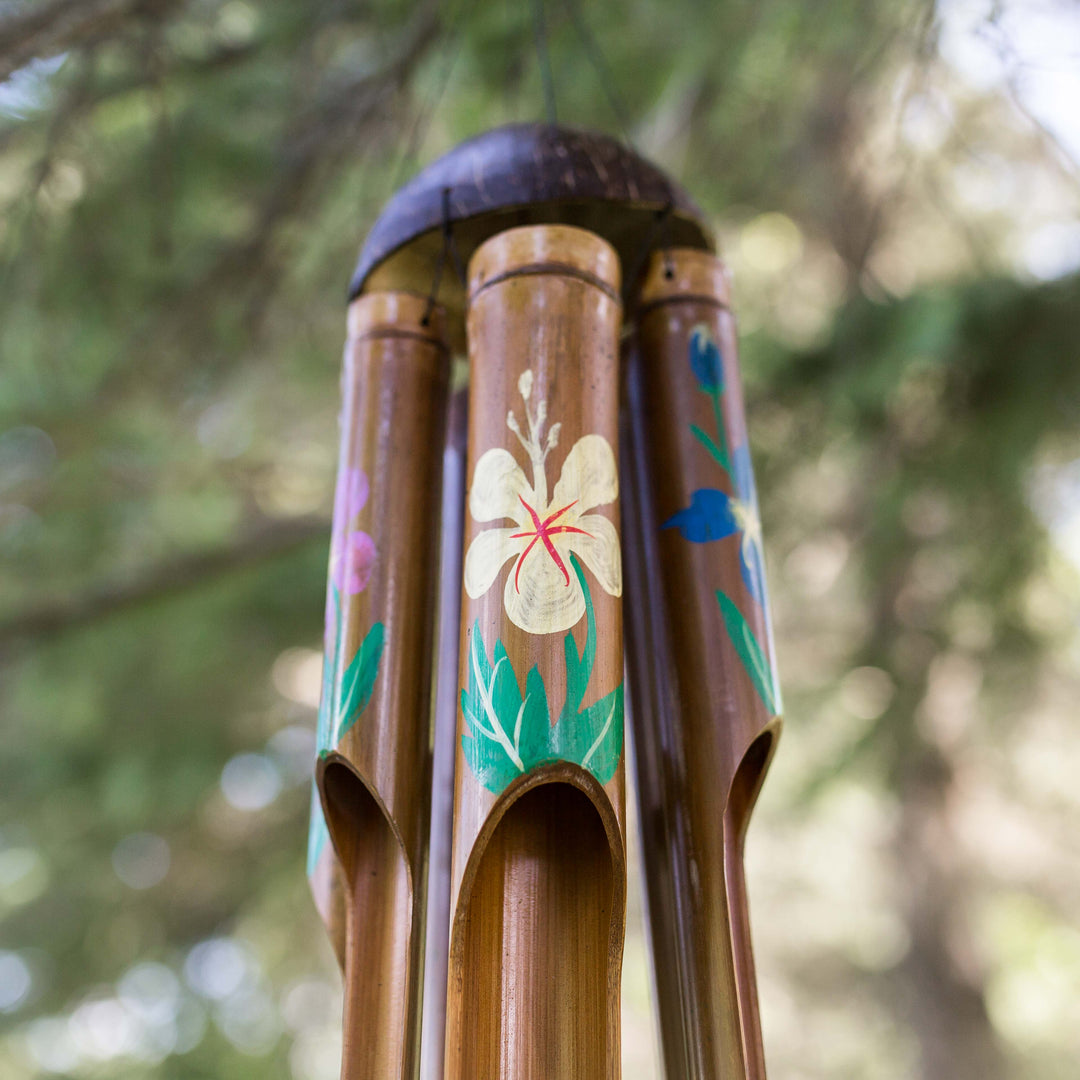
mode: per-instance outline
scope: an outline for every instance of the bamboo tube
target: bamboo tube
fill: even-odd
[[[665,1069],[670,1080],[761,1080],[765,1074],[743,868],[746,826],[780,730],[780,708],[766,595],[756,496],[750,461],[726,271],[717,258],[702,251],[678,250],[652,256],[641,288],[635,334],[629,345],[624,453],[632,496],[627,505],[629,667],[649,919]]]
[[[312,836],[316,894],[343,962],[345,977],[343,1080],[414,1078],[418,1066],[427,848],[430,803],[432,642],[437,581],[438,523],[449,360],[439,311],[429,312],[424,298],[405,293],[372,293],[350,304],[343,381],[344,410],[327,605],[327,639],[316,779],[321,801]],[[328,853],[324,825],[334,850]]]
[[[450,912],[453,793],[457,737],[456,729],[462,551],[464,520],[465,456],[467,391],[463,388],[453,393],[450,404],[443,470],[442,525],[439,598],[438,659],[436,690],[428,898],[420,1072],[421,1080],[441,1080],[443,1071]]]
[[[460,737],[454,803],[453,911],[448,978],[446,1080],[611,1080],[620,1074],[619,990],[625,915],[621,581],[616,457],[619,288],[618,257],[605,241],[583,230],[552,225],[511,229],[482,244],[470,262],[468,324],[470,388],[462,641]]]

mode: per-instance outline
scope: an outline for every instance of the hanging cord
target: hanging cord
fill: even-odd
[[[634,148],[625,104],[617,90],[615,81],[598,43],[586,21],[579,0],[566,0],[566,6],[585,55],[594,70],[615,120],[622,140],[629,147]]]
[[[659,238],[659,246],[663,253],[665,262],[665,277],[670,280],[674,277],[674,264],[670,253],[671,243],[671,224],[675,203],[670,199],[665,205],[655,212],[652,224],[642,243],[640,248],[632,263],[632,271],[624,278],[624,288],[628,290],[635,286],[647,259]]]
[[[390,194],[394,194],[402,185],[410,162],[415,158],[423,144],[432,120],[447,90],[465,38],[465,32],[477,0],[464,0],[444,37],[443,45],[442,68],[428,97],[416,110],[407,136],[392,174]]]
[[[546,118],[548,123],[553,125],[557,123],[557,113],[554,81],[551,66],[547,33],[544,12],[544,0],[533,0],[533,13],[535,45],[543,88]]]
[[[455,272],[463,287],[467,286],[466,274],[454,236],[451,212],[451,187],[444,187],[442,193],[442,245],[437,259],[431,288],[424,313],[421,319],[421,325],[427,327],[436,304],[443,271],[448,255],[452,263]]]
[[[664,262],[664,278],[670,281],[675,278],[675,268],[672,253],[672,233],[674,201],[668,202],[661,225],[661,246]]]

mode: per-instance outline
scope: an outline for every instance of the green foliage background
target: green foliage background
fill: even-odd
[[[362,236],[383,202],[417,168],[467,135],[543,112],[533,7],[521,4],[203,0],[55,0],[0,8],[0,325],[0,1073],[6,1077],[335,1077],[339,982],[303,877],[346,283]],[[749,863],[767,1053],[774,1078],[1067,1079],[1080,1055],[1079,859],[1077,569],[1060,547],[1077,506],[1080,279],[1025,268],[1024,238],[1077,212],[1077,168],[1004,86],[966,82],[940,46],[956,28],[953,3],[548,2],[543,9],[560,120],[624,133],[686,184],[713,218],[735,275],[749,409],[776,620],[787,727],[750,834]],[[627,944],[624,1017],[626,1076],[654,1075],[640,905]],[[971,199],[970,192],[1004,177],[1006,197]]]

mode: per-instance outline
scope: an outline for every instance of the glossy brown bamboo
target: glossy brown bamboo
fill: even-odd
[[[718,259],[702,251],[677,250],[653,255],[641,286],[634,334],[628,344],[624,455],[627,472],[627,628],[633,719],[649,923],[666,1075],[671,1080],[762,1080],[765,1072],[743,868],[743,848],[748,820],[779,734],[780,720],[760,539],[726,270]]]
[[[464,511],[467,390],[463,387],[452,393],[449,409],[443,471],[442,526],[440,558],[439,613],[431,817],[420,1074],[421,1080],[441,1080],[443,1073],[451,891],[452,818],[455,763],[457,744],[458,674],[463,518]]]
[[[334,921],[329,928],[343,955],[345,993],[343,1080],[414,1078],[418,1066],[431,764],[432,643],[436,606],[440,496],[449,363],[440,311],[429,312],[425,298],[406,293],[372,293],[350,304],[343,381],[342,439],[328,590],[328,628],[316,779],[333,853],[315,850],[316,894]],[[340,898],[320,896],[319,886],[337,880]]]
[[[470,391],[461,667],[462,700],[454,804],[453,911],[448,978],[446,1080],[613,1080],[620,1072],[619,990],[625,918],[625,870],[622,723],[621,557],[618,549],[617,418],[619,267],[613,248],[585,229],[537,225],[507,231],[482,244],[470,262],[468,324]]]

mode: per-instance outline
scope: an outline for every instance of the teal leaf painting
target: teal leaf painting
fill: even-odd
[[[462,737],[462,747],[470,769],[485,786],[496,793],[534,764],[533,759],[546,748],[549,712],[543,681],[535,667],[528,673],[524,698],[511,662],[501,641],[496,641],[493,657],[489,661],[478,621],[470,633],[468,646],[469,668],[468,686],[461,691],[461,703],[469,734]]]
[[[563,639],[567,676],[567,700],[556,724],[552,725],[546,689],[538,668],[534,666],[526,676],[524,694],[502,641],[497,639],[490,659],[477,620],[468,638],[468,684],[461,692],[461,704],[467,729],[460,742],[470,770],[489,791],[499,794],[512,780],[540,766],[562,760],[572,761],[590,770],[601,783],[607,783],[614,774],[623,751],[623,685],[586,708],[581,707],[594,667],[597,645],[595,615],[587,582],[577,556],[571,553],[570,561],[585,594],[587,633],[584,649],[579,653],[571,632]]]
[[[337,732],[334,741],[335,745],[357,721],[369,702],[373,692],[384,642],[384,624],[376,621],[369,630],[356,654],[344,673],[342,680]]]
[[[703,445],[718,464],[726,471],[730,472],[730,461],[726,449],[720,445],[698,425],[691,423],[690,428],[692,433]]]
[[[716,592],[727,631],[739,657],[771,715],[778,715],[779,704],[768,659],[745,618],[733,600],[720,590]]]
[[[581,707],[595,663],[597,640],[595,613],[582,567],[576,555],[571,554],[571,564],[582,586],[586,605],[587,635],[583,652],[579,655],[572,633],[568,633],[564,640],[567,675],[567,692],[566,701],[554,733],[554,740],[561,758],[574,761],[591,771],[605,785],[614,774],[621,756],[623,740],[623,687],[621,683],[612,691],[585,709]]]
[[[321,752],[330,748],[333,731],[332,715],[333,711],[333,689],[336,660],[338,625],[340,606],[337,589],[331,584],[328,589],[321,688],[317,720],[317,749]]]
[[[309,879],[313,876],[323,849],[329,837],[328,828],[322,810],[316,785],[312,782],[312,791],[306,872]]]
[[[320,756],[324,756],[358,720],[372,697],[384,644],[385,628],[381,621],[372,625],[343,676],[338,711],[333,713],[333,667],[329,650],[324,662],[322,694],[319,713],[317,747]],[[308,845],[307,872],[309,877],[313,874],[329,835],[316,787],[313,783]],[[338,610],[337,589],[332,590],[332,607],[335,627]],[[335,731],[333,718],[336,714],[337,719]]]

